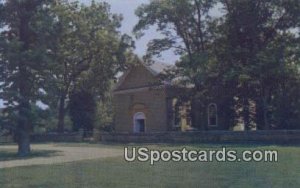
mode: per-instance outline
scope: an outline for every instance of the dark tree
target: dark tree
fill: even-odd
[[[94,126],[96,111],[97,111],[96,106],[97,105],[94,97],[90,92],[82,90],[72,94],[70,98],[69,107],[69,111],[70,115],[73,125],[73,129],[74,131],[78,131],[79,129],[83,129],[84,131],[84,136],[88,136],[93,130]]]
[[[152,0],[147,4],[141,5],[136,11],[139,21],[133,30],[138,37],[142,36],[144,31],[154,25],[163,37],[149,42],[146,58],[150,58],[154,55],[160,55],[162,51],[172,49],[182,57],[177,63],[176,73],[169,75],[170,78],[177,76],[184,78],[183,82],[195,86],[190,94],[204,103],[211,100],[217,100],[227,119],[231,119],[225,124],[244,124],[246,129],[251,129],[256,126],[265,129],[275,128],[280,126],[291,127],[291,122],[296,122],[299,116],[299,99],[299,95],[296,91],[299,86],[299,37],[300,15],[300,2],[296,0],[277,1],[273,0],[258,1],[248,0],[187,0],[183,1],[175,0]],[[215,8],[222,9],[220,17],[212,16],[211,11]]]
[[[25,156],[30,153],[30,133],[32,129],[32,120],[33,118],[32,107],[39,98],[49,72],[51,61],[51,55],[50,44],[52,32],[52,18],[49,12],[50,0],[8,0],[4,1],[0,1],[0,45],[0,96],[5,102],[6,107],[4,111],[7,115],[6,125],[13,125],[17,126],[14,128],[18,144],[18,155]]]
[[[56,99],[55,104],[58,104],[57,108],[58,114],[58,122],[57,127],[58,131],[64,131],[64,120],[67,113],[67,108],[70,95],[77,89],[83,87],[93,88],[98,95],[101,95],[107,91],[111,81],[115,75],[125,64],[124,54],[131,45],[131,38],[126,35],[121,35],[118,29],[121,26],[122,16],[110,13],[110,8],[109,3],[92,1],[90,5],[85,5],[78,2],[59,1],[58,5],[52,10],[57,17],[56,27],[57,29],[56,47],[54,52],[56,59],[56,67],[52,69],[55,78],[54,83],[47,91],[51,96],[52,99]]]

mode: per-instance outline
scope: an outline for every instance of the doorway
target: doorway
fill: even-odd
[[[135,114],[133,119],[134,123],[133,132],[136,133],[140,133],[145,132],[146,124],[145,120],[146,120],[145,114],[142,112],[138,112],[136,113]]]

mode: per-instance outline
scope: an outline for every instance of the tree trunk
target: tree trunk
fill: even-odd
[[[20,7],[20,11],[18,15],[19,17],[19,35],[22,46],[21,49],[20,58],[18,64],[19,73],[18,78],[18,90],[19,98],[18,113],[19,113],[17,129],[16,129],[18,148],[18,155],[22,157],[28,156],[30,153],[30,133],[32,129],[31,124],[31,112],[30,98],[32,95],[31,89],[33,88],[33,82],[29,81],[32,75],[29,68],[31,63],[23,54],[28,52],[31,43],[30,39],[32,38],[32,34],[30,27],[30,21],[31,17],[27,11],[35,11],[36,6],[30,8],[25,5],[29,4],[25,2],[19,2]]]
[[[249,106],[249,99],[247,98],[243,98],[243,118],[245,129],[245,130],[249,130],[251,129],[250,126],[250,121]]]
[[[268,108],[267,99],[266,100],[264,96],[263,101],[263,112],[264,126],[264,130],[269,130],[270,128],[269,122],[268,119],[268,114],[267,116],[268,112]]]
[[[29,116],[29,115],[31,111],[30,102],[29,104],[28,100],[23,100],[25,101],[20,102],[19,110],[19,114],[20,120],[19,118],[18,126],[16,130],[18,147],[18,155],[21,157],[25,157],[29,155],[30,153],[30,133],[32,129],[31,124],[31,120]],[[23,87],[21,87],[21,92],[22,94],[26,93],[23,91],[25,91]]]
[[[65,104],[66,96],[64,95],[62,95],[60,99],[59,105],[58,118],[58,122],[57,126],[58,132],[59,132],[63,133],[64,131],[64,122],[66,110],[65,108]]]
[[[29,155],[30,153],[30,135],[29,131],[24,130],[20,130],[22,131],[19,131],[18,136],[18,156],[23,157],[25,157]]]

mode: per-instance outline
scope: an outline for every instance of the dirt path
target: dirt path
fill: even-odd
[[[18,160],[0,161],[0,168],[6,168],[22,166],[42,165],[45,164],[53,164],[69,162],[76,161],[102,158],[119,156],[123,155],[122,150],[120,149],[114,149],[95,147],[90,147],[86,146],[78,147],[58,146],[54,144],[34,144],[31,146],[32,150],[42,150],[59,151],[54,156],[40,157],[29,158],[29,159]],[[17,150],[17,146],[0,146],[0,150],[3,149],[13,149]]]

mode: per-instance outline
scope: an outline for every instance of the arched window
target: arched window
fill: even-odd
[[[142,112],[138,112],[134,114],[133,121],[134,125],[133,126],[133,131],[134,133],[138,133],[145,132],[146,121],[146,117],[144,113]]]
[[[212,103],[208,105],[208,126],[218,126],[218,122],[217,109],[217,105],[214,103]]]

